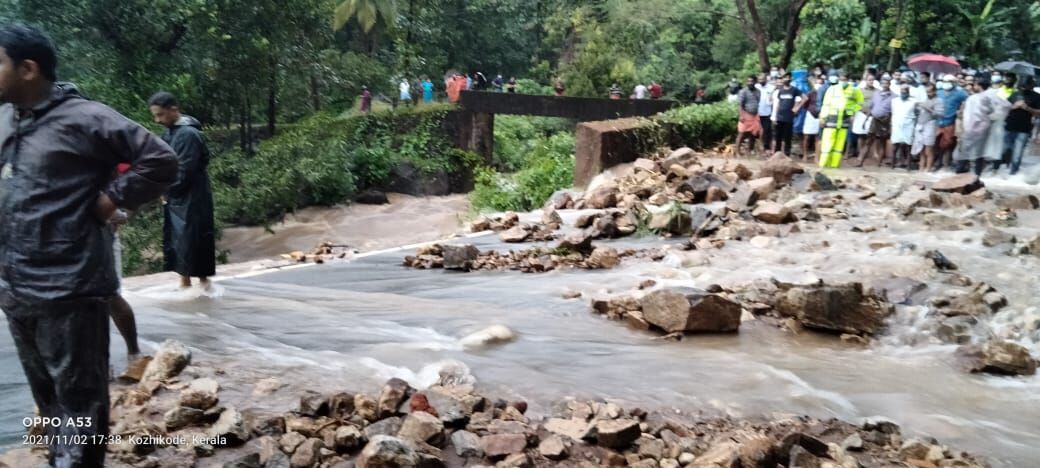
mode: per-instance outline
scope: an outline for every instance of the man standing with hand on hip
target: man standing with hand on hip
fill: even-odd
[[[171,148],[147,130],[104,105],[84,99],[72,85],[56,83],[57,54],[49,39],[39,30],[22,25],[0,24],[0,147],[0,306],[7,316],[9,328],[40,415],[61,422],[44,427],[50,444],[49,463],[57,467],[103,467],[109,412],[109,301],[119,288],[113,261],[112,230],[107,224],[118,208],[130,210],[159,197],[176,178],[177,159]],[[130,163],[129,171],[115,178],[117,163]]]

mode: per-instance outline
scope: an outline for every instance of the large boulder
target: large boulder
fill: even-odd
[[[910,278],[902,277],[893,277],[891,278],[874,280],[869,283],[876,290],[883,291],[888,302],[895,304],[909,305],[916,294],[928,288],[927,284]]]
[[[595,431],[597,444],[601,446],[618,450],[622,450],[631,446],[634,442],[640,438],[641,433],[639,421],[632,419],[616,419],[612,420],[601,420],[595,423]]]
[[[216,405],[219,400],[217,394],[219,390],[219,385],[214,379],[208,378],[201,378],[191,382],[188,387],[181,391],[179,398],[179,404],[184,407],[195,408],[201,410],[207,410]]]
[[[644,318],[647,322],[664,330],[669,333],[682,332],[733,332],[738,330],[740,323],[741,309],[740,305],[719,295],[700,291],[686,291],[662,289],[644,296],[640,301]]]
[[[724,223],[722,218],[717,214],[703,207],[696,207],[691,214],[691,221],[692,233],[694,237],[702,237],[707,236],[719,230]]]
[[[315,438],[311,438],[306,440],[298,446],[292,455],[290,462],[292,468],[306,468],[311,467],[320,462],[320,455],[321,449],[325,448],[323,442],[319,439]]]
[[[756,204],[759,199],[759,193],[747,185],[740,185],[736,191],[728,195],[728,199],[726,205],[730,211],[738,212],[743,211]]]
[[[591,230],[573,232],[567,235],[561,240],[557,246],[557,250],[563,250],[575,252],[585,255],[591,254],[593,250],[592,242],[593,238]]]
[[[488,435],[481,438],[480,447],[486,456],[491,458],[502,457],[515,453],[521,452],[527,447],[527,438],[525,434],[509,433]]]
[[[620,262],[618,251],[612,247],[597,247],[589,256],[585,263],[591,268],[609,269],[617,266]]]
[[[711,188],[715,188],[725,193],[731,192],[734,186],[724,179],[713,173],[701,173],[691,177],[678,186],[677,191],[682,192],[689,193],[692,197],[694,203],[699,203],[706,202],[708,193]]]
[[[815,172],[812,176],[812,182],[810,188],[816,191],[832,191],[837,190],[837,187],[833,181],[827,176],[821,172]]]
[[[166,339],[160,346],[154,357],[147,365],[141,379],[141,383],[160,381],[171,378],[179,374],[191,361],[192,356],[190,351],[184,344],[174,340]]]
[[[757,220],[770,224],[781,224],[789,222],[793,220],[790,210],[785,206],[776,202],[764,201],[759,201],[756,206],[752,214]]]
[[[778,309],[782,315],[795,318],[808,328],[837,333],[860,334],[872,335],[881,330],[887,317],[894,313],[894,307],[874,291],[865,291],[861,283],[852,283],[828,285],[822,283],[808,286],[794,286],[787,290],[779,300]]]
[[[758,174],[758,177],[772,177],[778,185],[785,185],[790,183],[792,177],[796,174],[803,173],[804,169],[796,162],[782,153],[778,152],[764,163]]]
[[[1037,366],[1037,360],[1033,359],[1028,350],[1020,345],[1007,341],[988,342],[983,345],[974,345],[964,346],[958,349],[958,355],[964,368],[973,373],[987,373],[1003,375],[1035,375]]]
[[[196,408],[178,406],[166,412],[163,417],[164,424],[167,432],[171,432],[193,425],[201,423],[205,415],[204,411]]]
[[[403,439],[417,442],[438,443],[443,437],[444,425],[438,417],[426,412],[418,411],[410,414],[405,418],[397,436]]]
[[[1006,244],[1010,245],[1014,245],[1017,241],[1016,237],[1012,234],[993,227],[988,227],[982,239],[982,244],[987,247],[994,247]]]
[[[531,233],[525,226],[519,225],[499,233],[499,237],[503,242],[512,243],[518,243],[526,241],[530,237]]]
[[[238,445],[250,440],[250,431],[241,413],[234,408],[229,407],[222,412],[217,420],[207,433],[209,437],[220,439],[230,445]]]
[[[384,418],[392,416],[398,413],[398,410],[405,401],[415,392],[406,381],[396,378],[392,378],[384,385],[378,401],[378,411],[379,417]]]
[[[355,202],[361,204],[380,205],[389,203],[386,193],[382,191],[373,189],[369,189],[362,192],[355,197]]]
[[[966,195],[984,187],[983,182],[976,175],[969,173],[965,173],[946,177],[936,182],[932,185],[931,190],[939,192],[958,193]]]
[[[977,283],[971,290],[961,293],[949,293],[943,296],[934,297],[931,301],[931,305],[940,313],[947,316],[981,316],[997,312],[1008,304],[1007,298],[993,287],[986,283]]]
[[[752,189],[757,194],[760,199],[763,199],[769,196],[773,192],[776,187],[776,180],[772,177],[759,177],[761,178],[754,179],[747,182],[748,187]]]
[[[669,233],[677,235],[685,235],[690,233],[692,226],[692,221],[689,211],[680,205],[676,204],[667,210],[653,215],[650,220],[648,227],[652,230],[659,233]]]
[[[419,466],[420,457],[412,447],[403,440],[395,437],[381,435],[372,438],[362,451],[356,461],[357,468],[410,468]]]
[[[1022,195],[1020,196],[1010,197],[998,199],[996,202],[997,206],[1002,208],[1016,210],[1030,210],[1040,208],[1040,199],[1034,195]]]
[[[586,208],[601,209],[616,207],[619,198],[619,190],[615,187],[608,186],[604,187],[600,187],[585,195]]]
[[[685,167],[698,161],[698,158],[694,150],[688,147],[682,147],[671,152],[668,157],[661,161],[660,167],[666,168],[670,168],[674,165]]]
[[[472,245],[442,245],[441,247],[443,258],[443,265],[445,269],[468,271],[472,268],[474,262],[480,254],[479,249]]]
[[[584,419],[573,419],[551,418],[543,424],[544,429],[554,434],[564,436],[576,441],[580,441],[589,438],[592,434],[593,426]]]

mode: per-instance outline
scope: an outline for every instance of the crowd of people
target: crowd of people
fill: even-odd
[[[663,86],[655,81],[651,81],[649,86],[639,83],[633,88],[633,92],[629,95],[629,99],[661,99],[664,95]],[[615,82],[609,90],[609,98],[613,100],[618,100],[622,99],[622,88]]]
[[[512,76],[507,82],[500,73],[490,82],[482,72],[474,72],[468,75],[456,72],[450,72],[445,77],[443,90],[449,102],[458,103],[462,91],[469,90],[517,93],[518,85],[516,78]],[[435,101],[438,90],[430,78],[424,77],[412,79],[402,78],[398,84],[397,99],[381,98],[395,105],[412,106],[422,103],[431,103]],[[371,112],[373,96],[367,86],[363,86],[360,98],[360,109],[362,113]]]
[[[1019,172],[1027,144],[1035,133],[1036,119],[1040,114],[1040,98],[1033,75],[1005,73],[996,70],[939,75],[902,69],[881,73],[869,68],[857,80],[840,70],[825,71],[818,66],[812,73],[802,70],[791,72],[776,68],[767,73],[748,77],[742,89],[733,79],[729,87],[729,100],[739,106],[737,153],[760,151],[767,155],[779,151],[791,156],[794,136],[800,135],[802,159],[815,159],[821,167],[840,167],[844,158],[855,159],[857,167],[872,159],[880,165],[933,172],[947,167],[961,173],[973,171],[980,176],[987,168],[994,174],[1005,164],[1012,176]]]

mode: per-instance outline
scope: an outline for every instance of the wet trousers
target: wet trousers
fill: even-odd
[[[11,334],[22,366],[41,417],[50,418],[55,424],[45,424],[44,429],[50,451],[49,456],[50,465],[59,468],[99,468],[104,466],[106,445],[104,440],[109,431],[109,398],[108,385],[109,363],[109,301],[102,299],[83,299],[12,307],[5,309]]]
[[[843,153],[847,139],[848,128],[828,128],[824,129],[821,139],[821,156],[819,162],[820,168],[836,168],[840,167]]]

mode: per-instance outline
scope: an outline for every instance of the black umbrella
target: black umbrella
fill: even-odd
[[[1012,73],[1018,76],[1034,76],[1036,67],[1030,63],[1019,61],[1004,61],[994,66],[995,70],[1007,73]]]

